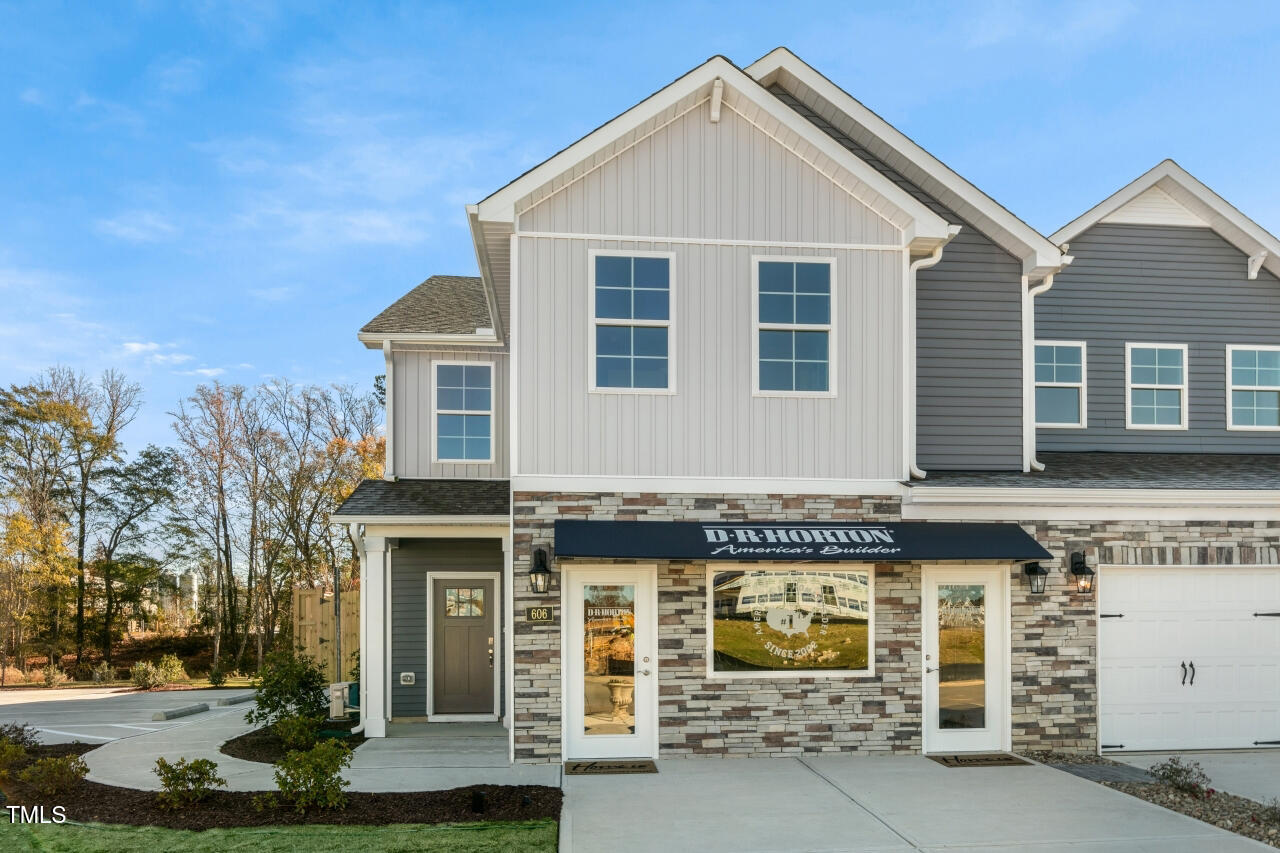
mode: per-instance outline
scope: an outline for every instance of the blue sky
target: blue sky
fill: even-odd
[[[146,386],[146,408],[128,436],[131,444],[169,441],[168,411],[200,381],[254,384],[276,375],[304,382],[370,383],[382,360],[354,340],[359,326],[427,275],[476,270],[462,209],[717,52],[743,66],[783,43],[1031,224],[1048,234],[1160,160],[1171,156],[1274,234],[1280,231],[1280,119],[1273,107],[1280,75],[1280,15],[1274,3],[1069,2],[545,4],[307,3],[260,2],[10,3],[0,4],[0,383],[20,382],[55,361],[93,372],[116,366]]]

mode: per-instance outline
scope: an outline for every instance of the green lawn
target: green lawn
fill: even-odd
[[[717,669],[747,671],[776,668],[857,670],[867,667],[867,627],[866,623],[830,622],[827,635],[821,635],[817,617],[807,634],[788,637],[762,623],[758,634],[756,623],[749,619],[717,619],[714,625],[714,637]],[[829,651],[835,654],[821,661],[814,658],[787,659],[771,653],[764,647],[767,641],[782,649],[798,650],[811,642],[817,642],[819,651]]]
[[[257,853],[290,853],[301,850],[330,850],[336,853],[364,853],[368,851],[446,851],[450,853],[551,853],[557,848],[557,823],[553,820],[464,824],[367,826],[329,826],[315,825],[269,828],[216,829],[199,832],[143,827],[129,827],[96,825],[9,825],[6,813],[0,812],[0,849],[14,853],[136,853],[143,850],[170,853],[229,853],[236,850]]]

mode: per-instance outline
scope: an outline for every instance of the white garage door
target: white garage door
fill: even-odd
[[[1104,568],[1099,574],[1099,669],[1100,739],[1103,749],[1152,750],[1280,747],[1280,568],[1241,568],[1224,566],[1187,568]]]

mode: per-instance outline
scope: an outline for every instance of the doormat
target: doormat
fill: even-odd
[[[1029,765],[1030,762],[1014,755],[1003,753],[976,753],[972,754],[940,755],[929,755],[928,758],[947,767],[996,767]]]
[[[608,760],[591,760],[569,761],[564,763],[564,771],[566,775],[596,775],[658,773],[654,760],[645,760],[610,759]]]

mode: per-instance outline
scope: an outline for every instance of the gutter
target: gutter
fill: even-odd
[[[917,328],[916,291],[918,270],[931,268],[941,260],[944,248],[963,228],[958,225],[948,225],[948,235],[945,241],[935,247],[929,255],[910,263],[907,286],[906,303],[906,320],[907,328],[904,370],[906,374],[908,415],[906,427],[908,436],[908,474],[911,479],[925,479],[928,473],[916,465],[917,442],[917,407],[916,368],[917,346],[916,342]]]

